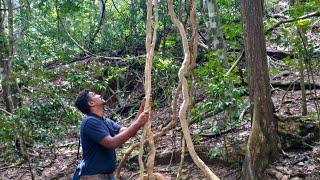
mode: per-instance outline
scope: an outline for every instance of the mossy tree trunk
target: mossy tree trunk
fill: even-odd
[[[252,97],[253,111],[252,119],[253,123],[252,130],[248,142],[246,155],[242,170],[242,179],[250,180],[257,179],[263,179],[263,172],[270,162],[278,158],[278,148],[277,144],[278,140],[276,131],[277,129],[277,125],[273,115],[273,107],[271,99],[267,61],[265,39],[263,29],[263,0],[241,0],[242,15],[244,26],[244,42],[246,59],[248,63],[249,73],[249,79],[250,93]]]
[[[209,0],[205,2],[207,7],[207,13],[206,26],[208,31],[207,35],[208,41],[208,49],[211,51],[217,51],[216,56],[219,59],[222,66],[226,68],[227,64],[225,61],[226,58],[224,48],[224,42],[222,33],[220,29],[220,21],[218,4],[217,4],[216,0]]]

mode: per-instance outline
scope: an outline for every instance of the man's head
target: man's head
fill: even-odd
[[[75,106],[83,113],[86,114],[91,113],[93,108],[97,108],[101,110],[103,110],[103,107],[105,103],[105,101],[102,97],[101,95],[97,94],[89,89],[83,89],[78,95],[75,102]]]

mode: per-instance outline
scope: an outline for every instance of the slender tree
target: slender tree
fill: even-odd
[[[303,116],[307,115],[307,108],[306,93],[305,84],[304,71],[305,67],[304,69],[304,63],[302,57],[303,56],[296,56],[298,57],[299,73],[300,79],[301,95],[302,96],[301,100],[302,114]]]
[[[263,172],[269,163],[278,158],[278,151],[277,142],[278,142],[276,130],[277,130],[277,125],[273,115],[273,108],[269,84],[269,77],[267,63],[265,38],[263,31],[263,0],[241,0],[242,16],[244,24],[244,42],[246,59],[248,63],[249,73],[249,77],[250,95],[252,96],[253,112],[252,118],[253,124],[251,133],[248,142],[246,155],[242,170],[242,179],[248,180],[263,179]]]
[[[298,53],[297,56],[298,60],[300,81],[301,93],[301,100],[302,114],[303,116],[307,115],[307,104],[306,95],[305,82],[305,78],[304,74],[305,66],[303,60],[302,49],[304,48],[295,48],[298,49]],[[298,24],[297,28],[297,32],[298,36],[297,38],[302,37],[304,37],[303,36],[305,29],[303,26],[299,26]],[[301,6],[301,4],[300,0],[295,0],[294,3],[297,7]],[[299,44],[298,46],[295,47],[299,47]],[[301,45],[300,47],[302,47]]]
[[[3,93],[3,97],[7,112],[12,112],[14,108],[14,105],[12,99],[12,95],[10,83],[11,67],[13,55],[13,46],[12,48],[13,40],[13,20],[12,5],[11,0],[7,0],[8,8],[8,22],[9,34],[8,38],[10,50],[9,49],[9,54],[8,58],[4,57],[5,47],[5,37],[3,24],[5,15],[4,11],[0,11],[0,34],[1,38],[0,49],[0,59],[2,63],[3,71],[1,84],[2,84]],[[5,7],[3,1],[1,1],[1,7]]]

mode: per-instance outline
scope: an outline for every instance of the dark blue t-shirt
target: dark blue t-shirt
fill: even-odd
[[[122,126],[113,121],[109,119],[103,118],[93,113],[89,113],[87,117],[82,121],[81,126],[80,132],[81,142],[83,153],[83,159],[81,163],[81,175],[91,175],[98,174],[111,173],[115,170],[116,166],[116,154],[114,149],[107,149],[98,143],[105,137],[110,135],[112,137],[119,133]]]

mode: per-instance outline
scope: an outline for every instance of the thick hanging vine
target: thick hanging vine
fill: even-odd
[[[184,60],[178,73],[179,79],[182,85],[182,88],[183,102],[180,108],[179,114],[179,118],[181,123],[183,134],[186,141],[187,147],[190,154],[193,160],[196,164],[205,174],[207,178],[213,180],[217,180],[219,179],[199,157],[196,152],[191,138],[188,126],[187,118],[187,114],[189,103],[188,85],[186,77],[187,76],[189,72],[191,59],[192,57],[189,48],[188,41],[185,30],[183,25],[178,19],[175,14],[173,7],[173,0],[169,0],[169,13],[174,24],[179,30],[182,41],[184,53]],[[193,5],[192,8],[194,8],[194,4],[195,3],[190,3]],[[196,52],[191,51],[194,53]]]
[[[153,11],[152,13],[153,2],[152,0],[148,0],[147,11],[146,35],[146,53],[147,51],[145,70],[145,96],[146,100],[145,109],[151,111],[150,101],[151,95],[151,80],[152,62],[152,58],[153,58],[157,32],[158,22],[158,11],[157,0],[154,1],[154,21],[153,34],[152,31],[152,19]],[[147,174],[148,179],[155,179],[155,175],[153,174],[154,162],[156,152],[151,124],[151,112],[149,115],[149,119],[146,124],[144,128],[144,132],[140,144],[139,158],[140,174],[140,179],[143,179],[144,175],[144,167],[142,158],[143,152],[144,140],[146,135],[148,140],[150,149],[149,155],[147,161]]]

